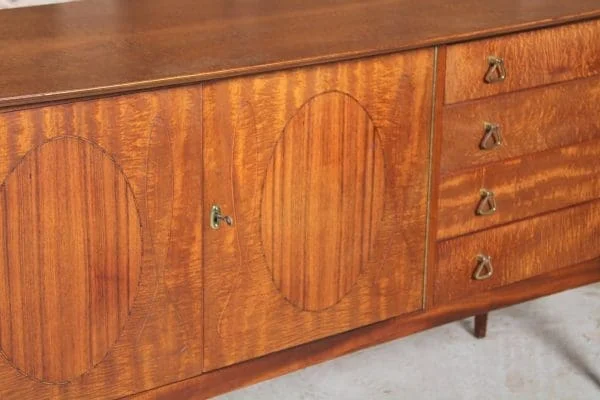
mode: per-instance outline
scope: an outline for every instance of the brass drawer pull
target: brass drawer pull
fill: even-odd
[[[484,125],[484,135],[482,140],[480,143],[480,148],[483,150],[491,150],[501,145],[503,141],[501,133],[501,129],[500,125],[486,122]]]
[[[478,264],[472,278],[478,281],[486,280],[492,277],[494,271],[492,263],[492,257],[484,254],[477,255]]]
[[[507,74],[505,65],[503,59],[499,57],[495,56],[489,56],[488,58],[489,68],[484,78],[486,83],[491,84],[504,82]]]
[[[221,222],[225,222],[229,226],[233,226],[233,220],[230,216],[226,216],[222,214],[220,206],[214,204],[211,209],[210,216],[210,225],[212,229],[217,230],[221,228]]]
[[[497,206],[494,192],[486,189],[481,189],[480,193],[481,195],[481,200],[477,209],[475,213],[479,216],[486,216],[494,214],[497,210]]]

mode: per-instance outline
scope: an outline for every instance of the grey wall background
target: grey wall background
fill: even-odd
[[[69,1],[70,0],[0,0],[0,9],[4,8],[8,8],[23,7],[39,5],[43,4],[58,3]]]

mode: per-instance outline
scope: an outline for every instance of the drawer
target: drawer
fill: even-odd
[[[437,243],[438,263],[434,278],[434,304],[439,305],[463,297],[486,291],[530,278],[539,275],[600,257],[600,201],[595,200],[582,205],[470,235]],[[474,279],[478,271],[480,280]]]
[[[439,199],[438,238],[445,239],[480,230],[587,201],[600,197],[600,139],[562,148],[555,149],[516,159],[496,163],[477,169],[447,177],[441,181]],[[491,211],[491,202],[495,203],[496,211]],[[484,193],[484,188],[489,194]]]
[[[449,46],[447,52],[446,92],[445,103],[451,104],[553,83],[579,78],[587,77],[600,73],[600,19],[595,21],[533,31]],[[503,60],[502,65],[494,64],[493,58]],[[505,69],[505,80],[500,79],[501,69]],[[485,81],[488,74],[495,82],[489,83]]]
[[[573,81],[472,102],[448,106],[443,110],[443,140],[441,158],[441,170],[442,174],[467,168],[577,143],[600,137],[600,76]],[[491,125],[496,125],[502,141],[499,146],[489,129]]]

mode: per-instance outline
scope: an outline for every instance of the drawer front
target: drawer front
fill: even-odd
[[[443,114],[443,141],[441,159],[441,170],[443,175],[454,171],[577,143],[600,137],[600,76],[574,81],[473,102],[445,107]],[[496,126],[499,137],[489,130],[491,126]]]
[[[595,140],[564,148],[556,149],[520,158],[492,164],[478,169],[446,177],[440,185],[438,232],[438,238],[445,239],[502,224],[587,201],[600,197],[600,140]],[[495,212],[491,209],[495,204]]]
[[[449,46],[447,54],[446,104],[450,104],[568,80],[591,76],[600,73],[600,20],[545,29]],[[503,61],[501,65],[495,64],[493,58],[497,58]],[[499,78],[505,69],[505,80]],[[486,77],[490,79],[491,83],[486,82]]]
[[[594,201],[585,204],[516,223],[451,240],[438,243],[438,264],[434,279],[434,303],[438,305],[463,297],[486,291],[599,257],[600,253],[600,201]],[[492,274],[488,266],[483,256],[491,258]],[[482,280],[476,280],[474,275],[478,272]]]

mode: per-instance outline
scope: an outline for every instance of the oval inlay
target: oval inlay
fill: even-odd
[[[262,195],[261,215],[263,248],[275,285],[290,302],[303,310],[318,311],[334,305],[346,296],[355,284],[368,259],[374,242],[375,230],[382,214],[384,191],[384,154],[373,122],[363,107],[350,96],[337,92],[328,92],[314,98],[305,104],[289,122],[274,149],[272,159],[268,165]]]
[[[25,375],[37,380],[50,383],[64,383],[87,372],[103,360],[123,329],[135,296],[142,263],[141,225],[133,194],[124,175],[112,159],[100,147],[81,139],[70,137],[50,141],[28,153],[7,177],[0,190],[0,346],[6,358]]]

